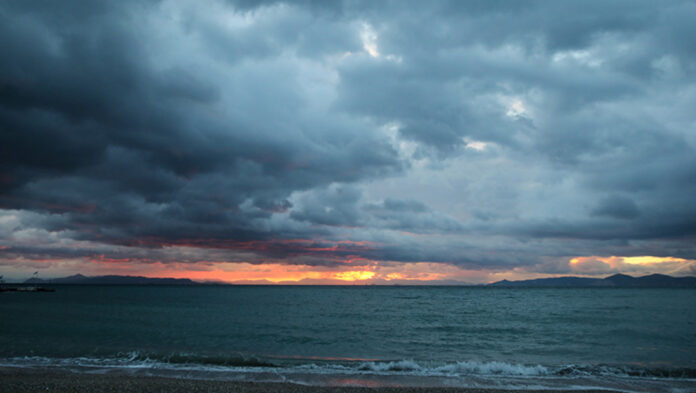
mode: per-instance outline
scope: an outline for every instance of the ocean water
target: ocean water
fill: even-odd
[[[368,286],[327,287],[221,286],[57,286],[55,293],[0,293],[0,366],[27,367],[62,367],[78,372],[165,375],[228,380],[281,381],[320,385],[395,386],[460,386],[523,389],[528,388],[604,388],[635,392],[696,392],[696,289],[598,289],[447,287],[390,287]]]

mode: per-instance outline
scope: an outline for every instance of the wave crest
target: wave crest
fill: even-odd
[[[558,367],[490,361],[486,362],[474,361],[462,361],[446,363],[426,362],[411,360],[353,362],[318,362],[314,359],[298,360],[288,363],[280,361],[274,362],[253,356],[245,356],[240,354],[220,355],[205,355],[185,353],[161,354],[130,352],[117,354],[111,357],[89,357],[53,358],[34,356],[6,358],[0,360],[0,366],[29,367],[66,367],[140,369],[185,370],[261,373],[269,371],[288,374],[302,373],[313,374],[358,374],[450,377],[485,376],[534,377],[599,377],[603,376],[627,378],[676,379],[696,380],[696,369],[686,368],[653,368],[630,365],[619,366],[613,365],[567,365]]]
[[[386,372],[412,372],[421,375],[441,375],[445,376],[452,375],[500,375],[523,376],[539,376],[548,375],[549,371],[546,367],[539,365],[529,365],[515,364],[495,361],[489,362],[463,361],[441,365],[428,366],[424,366],[412,360],[399,360],[401,361],[383,362],[366,362],[361,364],[357,369],[361,371]]]

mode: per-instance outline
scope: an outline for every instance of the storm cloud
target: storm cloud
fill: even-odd
[[[0,2],[0,265],[17,265],[39,260],[116,259],[134,263],[204,263],[215,261],[338,267],[355,260],[373,263],[420,262],[449,264],[468,269],[519,269],[541,273],[570,273],[569,258],[585,256],[650,256],[696,259],[696,31],[696,4],[690,1],[466,2],[420,2],[178,1]]]

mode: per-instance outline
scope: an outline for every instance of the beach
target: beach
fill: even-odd
[[[97,374],[75,373],[68,370],[51,369],[0,367],[0,393],[33,393],[38,392],[71,393],[77,392],[92,393],[110,392],[127,393],[215,393],[219,392],[232,393],[379,393],[482,393],[522,392],[518,390],[501,390],[446,387],[373,387],[337,386],[311,386],[287,383],[271,383],[224,381],[190,379],[173,377],[169,378],[161,377],[120,374]],[[576,393],[606,393],[612,391],[604,390],[571,390]],[[523,390],[529,393],[540,392],[546,393],[561,392],[565,390]]]

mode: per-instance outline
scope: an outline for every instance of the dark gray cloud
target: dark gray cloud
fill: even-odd
[[[592,210],[592,214],[598,216],[606,216],[621,219],[634,219],[640,215],[640,211],[633,200],[629,198],[620,196],[610,196],[601,200],[598,206]]]
[[[696,258],[696,137],[693,110],[696,105],[696,48],[693,41],[696,6],[690,1],[536,2],[317,2],[249,1],[4,2],[0,2],[0,201],[2,254],[37,258],[102,255],[144,261],[198,262],[208,260],[326,264],[337,264],[350,257],[389,261],[453,263],[474,268],[546,267],[551,272],[563,258],[580,255],[651,255]],[[79,251],[69,242],[88,242]]]

